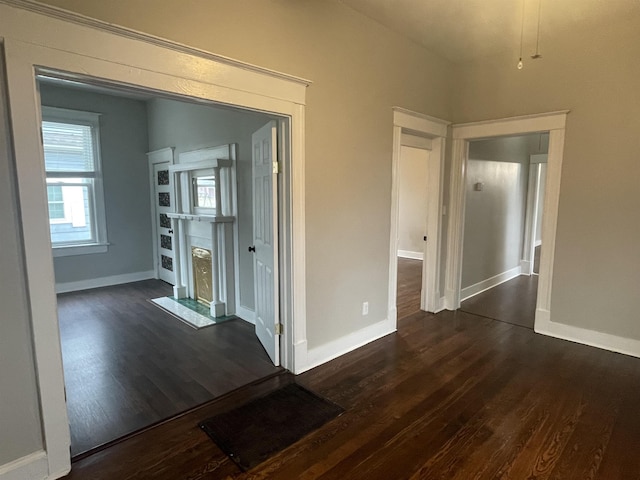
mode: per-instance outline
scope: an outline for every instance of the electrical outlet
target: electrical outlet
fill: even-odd
[[[369,306],[368,302],[363,302],[362,307],[362,315],[364,316],[368,315]]]

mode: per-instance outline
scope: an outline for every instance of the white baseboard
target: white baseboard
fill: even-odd
[[[628,355],[635,357],[640,357],[640,340],[632,339],[595,331],[579,327],[553,322],[550,319],[550,311],[542,309],[537,309],[534,330],[537,333],[574,342],[610,351]]]
[[[0,480],[31,480],[48,478],[48,464],[46,452],[41,450],[25,456],[7,464],[0,466]]]
[[[235,315],[243,320],[244,320],[251,324],[255,325],[256,321],[255,316],[255,311],[247,307],[238,304]]]
[[[445,290],[445,295],[443,299],[443,305],[444,309],[451,311],[453,311],[457,309],[458,308],[455,304],[454,300],[455,296],[455,291],[447,288]]]
[[[308,350],[307,354],[306,365],[295,373],[301,373],[311,369],[352,351],[369,343],[396,331],[395,323],[386,319],[323,345]]]
[[[391,322],[389,323],[397,324],[397,306],[394,306],[388,310],[387,321]]]
[[[140,281],[155,278],[155,273],[152,269],[148,271],[137,272],[126,274],[103,277],[74,282],[58,283],[55,284],[56,293],[63,293],[90,289]]]
[[[461,289],[461,302],[498,285],[514,278],[521,274],[521,267],[519,266],[514,268],[465,288]]]
[[[438,313],[442,311],[447,309],[446,306],[447,302],[445,297],[439,297],[437,307],[435,311],[432,313]]]
[[[308,351],[308,345],[306,340],[301,340],[294,343],[293,348],[293,368],[289,369],[296,375],[302,373],[307,370],[306,365],[307,365]]]
[[[521,274],[529,276],[531,271],[532,271],[533,265],[531,261],[523,260],[520,261]]]
[[[424,252],[415,252],[403,250],[398,250],[397,252],[397,256],[399,257],[406,258],[410,259],[423,260],[424,256]]]

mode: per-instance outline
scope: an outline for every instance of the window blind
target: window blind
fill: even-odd
[[[95,168],[91,126],[47,121],[42,121],[42,129],[45,158],[45,168],[47,172],[93,172]]]

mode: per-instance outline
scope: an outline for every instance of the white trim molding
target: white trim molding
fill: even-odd
[[[390,224],[389,275],[388,294],[388,319],[396,328],[397,322],[397,272],[399,205],[399,181],[398,176],[401,148],[408,135],[422,137],[428,140],[422,143],[422,148],[429,150],[427,190],[428,194],[425,221],[428,241],[425,246],[422,276],[421,309],[431,312],[438,311],[440,295],[439,291],[442,212],[442,192],[447,131],[450,122],[399,107],[393,107],[393,135],[392,178]]]
[[[254,325],[256,324],[255,312],[254,310],[240,304],[237,304],[235,315],[241,319],[245,321]]]
[[[0,480],[15,480],[36,479],[49,478],[48,465],[46,452],[41,450],[23,457],[4,465],[0,465]],[[61,476],[66,474],[69,470],[60,472]]]
[[[42,423],[43,442],[46,446],[47,476],[55,479],[70,469],[70,438],[66,406],[52,254],[49,238],[43,155],[40,139],[41,108],[34,73],[97,85],[162,93],[177,99],[184,98],[269,113],[282,119],[288,160],[283,167],[286,177],[282,194],[282,204],[285,236],[290,236],[281,246],[282,262],[286,267],[282,285],[291,290],[283,295],[283,366],[292,371],[298,371],[297,361],[306,361],[305,253],[304,178],[305,147],[304,124],[306,91],[309,81],[282,74],[90,19],[28,0],[0,0],[0,24],[5,50],[7,89],[11,112],[16,171],[25,256],[25,264]]]
[[[307,364],[303,372],[318,366],[381,338],[396,331],[395,322],[386,319],[320,346],[308,350]]]
[[[461,302],[481,293],[497,286],[521,275],[521,267],[518,266],[472,285],[461,289]]]
[[[129,283],[156,278],[154,269],[148,271],[144,271],[117,275],[90,279],[79,281],[59,283],[55,285],[56,294],[92,289]]]
[[[424,253],[422,252],[416,252],[404,250],[398,250],[397,252],[397,256],[403,258],[419,260],[423,260],[424,258]]]
[[[535,325],[538,332],[538,325],[545,322],[545,316],[550,318],[551,295],[558,209],[565,130],[568,110],[456,125],[452,127],[453,144],[451,173],[447,265],[445,283],[446,308],[451,310],[459,308],[461,299],[462,253],[464,238],[465,193],[466,167],[470,140],[527,133],[549,132],[549,141],[548,162],[543,212],[542,242]]]
[[[534,330],[537,333],[586,345],[640,358],[640,340],[623,337],[560,323],[550,321],[550,311],[539,309],[536,312],[536,320]]]

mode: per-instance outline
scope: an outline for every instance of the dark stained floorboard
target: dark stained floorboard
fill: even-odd
[[[460,309],[466,312],[493,319],[533,329],[534,325],[537,293],[538,275],[521,275],[479,294],[478,294],[462,302]]]
[[[72,439],[72,452],[74,456],[192,408],[244,385],[280,370],[272,365],[254,333],[254,326],[238,318],[196,331],[151,303],[148,299],[171,295],[171,287],[158,279],[117,286],[58,295],[58,304],[68,410]]]
[[[640,479],[640,416],[636,415],[640,397],[640,360],[540,335],[520,327],[459,311],[434,314],[422,312],[405,317],[394,333],[296,377],[297,382],[346,408],[344,414],[249,472],[243,474],[197,426],[197,422],[227,408],[258,397],[295,378],[286,373],[235,392],[226,397],[75,463],[68,480],[87,479],[359,479],[448,479],[468,480],[501,479],[571,480],[576,479],[607,480]]]
[[[398,257],[397,292],[397,318],[401,319],[415,313],[420,311],[420,302],[422,283],[422,260],[409,259]]]

